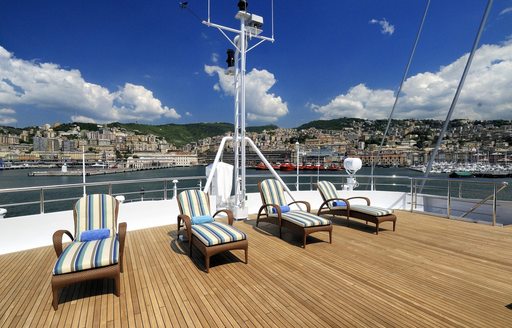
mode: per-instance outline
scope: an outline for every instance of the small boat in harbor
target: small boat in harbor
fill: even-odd
[[[256,170],[268,170],[268,169],[264,163],[263,162],[259,162],[255,167]]]
[[[334,164],[330,164],[327,168],[328,171],[338,171],[343,170],[343,165],[339,166],[333,163]]]
[[[475,176],[470,172],[468,171],[452,171],[449,175],[450,178],[471,178]]]
[[[291,171],[296,170],[296,165],[293,164],[289,162],[284,162],[286,163],[281,164],[279,168],[279,170],[284,171]]]

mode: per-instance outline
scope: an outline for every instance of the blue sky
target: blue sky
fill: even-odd
[[[179,1],[69,1],[3,0],[0,7],[0,125],[23,126],[72,121],[108,122],[115,121],[155,124],[223,121],[233,122],[232,78],[223,73],[229,42],[215,29],[206,27],[198,19],[207,17],[207,0],[189,0],[189,10],[180,9]],[[426,2],[405,0],[379,1],[290,1],[274,0],[275,44],[266,42],[248,54],[248,125],[273,123],[283,127],[294,127],[311,120],[342,117],[387,118],[406,64]],[[448,1],[432,0],[424,30],[396,114],[396,118],[444,118],[466,60],[464,56],[470,49],[487,1],[473,0]],[[479,119],[512,118],[512,0],[496,0],[481,40],[481,45],[454,117]],[[212,0],[212,21],[235,27],[236,1]],[[248,11],[265,17],[264,34],[270,36],[270,0],[251,0]]]

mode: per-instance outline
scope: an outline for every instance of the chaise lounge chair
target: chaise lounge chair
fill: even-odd
[[[234,218],[231,210],[219,210],[211,217],[210,210],[209,197],[205,192],[198,190],[185,190],[178,195],[177,199],[180,212],[177,219],[178,223],[178,237],[180,234],[183,221],[185,225],[189,246],[189,255],[192,256],[192,245],[195,245],[205,257],[206,272],[209,273],[210,261],[210,257],[216,254],[230,250],[240,249],[245,251],[245,263],[248,264],[248,242],[246,234],[232,226]],[[215,217],[221,213],[226,213],[229,224],[215,221]]]
[[[295,230],[300,230],[303,235],[303,247],[306,248],[306,239],[309,234],[320,231],[325,231],[329,232],[329,243],[332,243],[332,225],[331,221],[311,213],[310,212],[310,204],[305,201],[297,201],[287,204],[282,183],[274,179],[268,179],[258,183],[258,186],[263,204],[258,211],[256,225],[257,227],[260,221],[275,223],[279,226],[279,236],[281,239],[282,233],[282,227],[286,227]],[[298,204],[304,204],[308,211],[296,210],[289,210],[289,206],[294,204],[298,207]]]
[[[317,214],[320,215],[347,216],[348,225],[350,217],[365,220],[368,225],[368,221],[372,222],[376,224],[376,234],[378,234],[380,223],[388,221],[393,222],[393,231],[395,231],[396,223],[396,217],[393,213],[393,210],[379,207],[370,206],[370,200],[366,197],[352,197],[345,199],[339,197],[334,185],[328,181],[318,181],[318,189],[322,197],[323,202],[319,209]],[[354,199],[361,199],[366,201],[366,205],[353,204]]]
[[[115,280],[115,295],[120,296],[120,272],[123,272],[123,257],[127,223],[120,223],[117,230],[117,224],[119,205],[118,201],[112,196],[104,194],[93,194],[81,198],[76,203],[73,209],[75,232],[74,238],[68,230],[57,230],[53,236],[53,243],[58,259],[54,267],[51,281],[53,296],[53,309],[58,310],[59,290],[68,285],[88,280],[110,278]],[[63,251],[62,239],[65,233],[72,241]]]

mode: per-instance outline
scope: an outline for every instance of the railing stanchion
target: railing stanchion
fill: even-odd
[[[417,202],[418,192],[417,185],[417,181],[415,178],[414,191],[414,209],[417,209]]]
[[[44,190],[42,187],[40,190],[40,214],[44,214],[45,209],[44,206]]]
[[[164,180],[164,200],[167,200],[167,186],[168,188],[167,184],[167,180]]]
[[[203,180],[199,179],[199,184],[198,182],[199,188],[199,190],[202,190],[202,181]]]
[[[447,196],[447,218],[450,219],[451,213],[451,192],[450,188],[451,184],[449,180],[448,179]]]
[[[461,198],[462,198],[462,182],[459,182],[459,188],[458,197]]]
[[[313,178],[314,177],[310,176],[310,191],[313,191]]]
[[[492,216],[492,225],[495,226],[496,224],[496,220],[497,212],[496,214],[497,208],[497,192],[496,183],[494,183],[493,186],[493,199]]]
[[[410,212],[413,212],[413,202],[414,198],[412,197],[414,197],[413,192],[413,183],[414,179],[411,179],[410,182],[410,195],[411,193],[410,200]]]
[[[112,195],[112,184],[109,184],[108,187],[108,194],[111,195]]]
[[[175,180],[172,180],[173,185],[174,183],[173,190],[173,198],[174,200],[177,196],[178,189],[177,186],[178,180],[174,179]]]

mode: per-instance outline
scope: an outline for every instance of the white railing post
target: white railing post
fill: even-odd
[[[172,180],[173,185],[174,183],[173,190],[173,198],[174,200],[177,196],[178,189],[177,186],[178,180],[174,179],[175,180]]]

